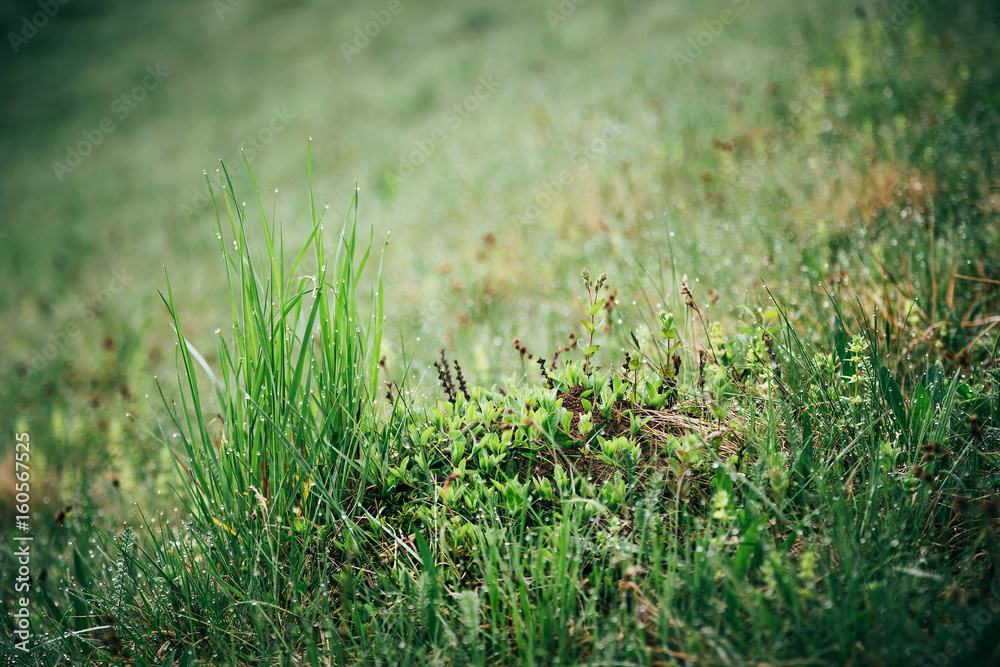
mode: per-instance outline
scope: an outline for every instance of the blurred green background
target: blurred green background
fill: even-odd
[[[306,154],[310,136],[316,203],[329,204],[327,233],[335,239],[356,182],[360,190],[360,220],[374,225],[377,242],[392,231],[386,257],[387,375],[400,382],[406,356],[415,355],[407,385],[419,393],[437,391],[427,369],[442,346],[463,362],[469,380],[491,384],[522,367],[511,342],[516,335],[545,357],[576,328],[581,268],[609,272],[627,327],[676,294],[675,275],[688,274],[712,316],[731,317],[767,298],[762,284],[785,296],[793,318],[821,330],[829,320],[823,282],[879,293],[878,266],[905,264],[910,292],[884,298],[888,310],[912,308],[915,293],[930,293],[931,308],[914,312],[932,325],[954,261],[970,277],[969,318],[998,275],[989,250],[997,230],[995,25],[992,3],[867,5],[821,0],[464,2],[341,3],[298,0],[177,0],[170,2],[67,1],[42,22],[39,2],[7,3],[0,19],[5,44],[0,45],[0,319],[3,504],[9,500],[13,430],[31,433],[33,476],[53,514],[83,484],[97,506],[126,506],[166,488],[175,473],[159,447],[157,375],[172,392],[174,337],[160,296],[168,270],[191,341],[213,362],[215,329],[228,319],[227,288],[203,172],[216,181],[220,157],[233,172],[237,197],[250,198],[241,147],[285,232],[290,247],[302,242],[309,228]],[[948,207],[945,222],[927,232],[927,206]]]

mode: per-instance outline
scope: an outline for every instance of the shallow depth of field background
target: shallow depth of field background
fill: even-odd
[[[408,388],[420,394],[437,392],[428,367],[442,346],[463,362],[469,379],[489,385],[521,369],[513,336],[546,355],[577,327],[581,268],[609,272],[623,322],[633,322],[676,293],[676,278],[686,273],[714,317],[731,318],[767,299],[766,284],[804,327],[827,326],[829,302],[820,284],[837,280],[871,291],[870,267],[896,257],[926,225],[911,213],[918,193],[940,186],[913,162],[912,128],[947,137],[927,159],[936,164],[956,139],[927,110],[973,104],[960,87],[920,88],[933,74],[912,57],[914,71],[884,71],[886,44],[909,44],[912,55],[943,50],[928,16],[945,15],[957,25],[982,22],[980,3],[907,14],[883,31],[885,42],[866,52],[873,11],[834,1],[610,2],[408,2],[365,42],[355,38],[387,4],[289,0],[126,2],[70,0],[15,52],[8,38],[0,46],[0,375],[4,473],[13,429],[32,433],[35,497],[55,511],[85,487],[87,499],[118,511],[168,488],[175,472],[158,444],[160,408],[154,377],[166,377],[165,394],[172,395],[174,336],[160,296],[168,271],[191,340],[213,362],[215,330],[227,321],[227,288],[211,210],[200,193],[223,159],[234,172],[235,191],[255,210],[241,148],[281,225],[289,247],[298,247],[309,229],[306,150],[311,139],[313,185],[318,205],[328,204],[326,232],[334,239],[357,182],[361,222],[373,224],[377,246],[392,230],[385,258],[387,330],[382,352],[396,381],[412,354]],[[996,225],[996,183],[981,183],[984,160],[953,168],[967,176],[977,213],[938,233],[949,249],[934,270],[960,262],[960,273],[994,277],[996,261],[980,248],[963,248],[964,224]],[[73,169],[53,167],[108,119],[113,127]],[[8,3],[1,18],[4,35],[21,32],[36,3]],[[120,100],[144,80],[149,67],[166,75],[125,113]],[[953,40],[934,62],[960,60],[977,45]],[[929,253],[914,251],[909,268],[925,265]],[[976,137],[987,157],[996,136]],[[972,82],[982,87],[983,69],[970,68]],[[872,86],[882,76],[904,87]]]

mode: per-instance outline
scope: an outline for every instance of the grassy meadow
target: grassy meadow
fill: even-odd
[[[1000,665],[1000,356],[1000,11],[993,3],[781,1],[370,2],[345,5],[310,0],[18,2],[0,10],[0,166],[0,516],[4,665],[132,665]]]

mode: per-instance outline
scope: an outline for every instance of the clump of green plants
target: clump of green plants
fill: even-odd
[[[967,438],[968,411],[996,416],[997,388],[986,380],[974,385],[933,365],[908,397],[888,368],[876,329],[865,327],[819,349],[803,341],[780,308],[760,311],[731,334],[707,317],[684,279],[678,287],[701,335],[684,342],[673,313],[658,313],[659,331],[632,332],[623,367],[598,366],[601,302],[584,272],[583,324],[585,349],[560,349],[560,367],[531,354],[519,338],[515,348],[539,366],[536,379],[509,379],[506,390],[473,388],[468,396],[452,391],[452,380],[441,377],[445,400],[425,412],[415,410],[406,455],[390,480],[408,496],[394,525],[437,549],[434,585],[495,614],[475,639],[496,659],[555,662],[724,656],[729,660],[768,659],[881,662],[924,657],[968,628],[963,621],[936,626],[935,613],[963,617],[995,593],[979,562],[994,562],[998,553],[990,504],[1000,473],[997,456]],[[974,656],[990,644],[985,631],[962,640],[962,655]],[[459,634],[440,650],[450,660],[463,656]],[[435,606],[440,624],[450,617],[445,598]],[[500,531],[507,549],[498,551],[490,534]],[[564,541],[567,526],[583,552]],[[930,610],[908,623],[914,607]]]
[[[180,527],[153,518],[109,540],[104,572],[79,562],[73,616],[52,617],[61,630],[46,650],[96,663],[166,664],[268,664],[295,659],[306,664],[543,664],[785,661],[885,663],[923,659],[939,650],[985,660],[995,627],[971,622],[998,599],[991,573],[1000,554],[996,511],[1000,466],[994,447],[1000,396],[996,374],[962,378],[934,363],[918,377],[897,377],[876,326],[848,329],[822,346],[804,340],[781,307],[753,310],[731,328],[710,319],[685,277],[676,286],[684,313],[659,312],[628,334],[623,363],[601,363],[613,334],[601,325],[615,306],[604,277],[582,273],[581,331],[549,358],[536,357],[519,338],[514,346],[532,366],[491,388],[467,384],[460,363],[442,352],[436,368],[443,398],[423,404],[400,382],[380,397],[381,286],[359,297],[371,245],[356,244],[356,192],[334,258],[324,253],[323,214],[315,215],[305,248],[289,255],[260,198],[254,225],[224,180],[218,230],[231,292],[232,331],[220,336],[215,365],[186,341],[180,308],[168,284],[164,302],[177,332],[177,381],[182,390],[163,439],[173,447],[187,519]],[[317,275],[300,275],[307,249],[315,253]],[[201,387],[207,386],[221,409],[209,408]]]
[[[171,446],[181,481],[180,495],[190,519],[177,533],[150,518],[143,535],[144,559],[130,560],[130,569],[151,586],[143,590],[145,601],[81,590],[81,602],[93,617],[110,616],[124,655],[143,660],[182,655],[187,642],[176,639],[193,633],[227,645],[233,656],[250,656],[260,636],[284,632],[266,652],[277,655],[290,647],[299,620],[324,604],[342,563],[361,550],[351,518],[360,510],[372,481],[387,474],[379,465],[397,422],[377,414],[378,358],[382,328],[381,281],[367,296],[370,314],[360,315],[358,286],[373,246],[358,244],[356,192],[333,254],[325,251],[324,211],[312,207],[312,230],[301,249],[289,255],[281,233],[268,218],[264,201],[257,191],[259,223],[249,225],[246,205],[236,200],[228,176],[212,191],[223,194],[217,205],[218,236],[231,296],[232,330],[219,332],[216,369],[188,342],[169,280],[163,298],[177,335],[178,402],[164,400],[170,423],[164,427],[163,440]],[[92,653],[86,635],[75,634],[70,645],[81,654]],[[301,269],[310,251],[318,271],[308,276]],[[206,386],[219,410],[207,408]],[[115,592],[124,575],[116,572]]]

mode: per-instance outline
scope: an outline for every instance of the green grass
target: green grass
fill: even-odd
[[[178,438],[163,436],[175,454],[187,519],[180,529],[150,520],[107,541],[103,571],[75,557],[68,599],[75,614],[50,607],[49,617],[61,634],[46,662],[72,654],[76,664],[117,659],[139,664],[267,664],[299,658],[311,664],[510,664],[670,664],[677,661],[908,664],[941,655],[958,665],[995,660],[997,590],[990,572],[998,555],[995,490],[1000,477],[994,430],[972,432],[971,418],[994,424],[1000,410],[997,378],[972,380],[931,364],[901,393],[902,376],[889,372],[877,322],[844,332],[824,350],[801,338],[779,306],[729,333],[708,319],[685,282],[678,286],[696,333],[688,338],[675,314],[663,313],[659,330],[634,342],[624,367],[594,367],[608,305],[597,296],[604,280],[584,275],[584,329],[598,342],[562,352],[562,363],[533,381],[508,380],[503,388],[467,387],[458,364],[441,357],[442,398],[435,406],[417,403],[398,385],[379,398],[379,364],[372,354],[382,326],[379,297],[370,316],[358,310],[359,278],[373,246],[358,246],[355,195],[332,263],[325,253],[322,217],[291,264],[262,201],[253,224],[226,182],[222,195],[229,225],[218,226],[231,296],[233,327],[220,337],[218,375],[183,337],[179,307],[169,289],[164,299],[178,332],[177,363],[181,403],[166,402]],[[201,387],[213,388],[223,412],[216,416],[202,408]],[[301,272],[302,258],[311,250],[322,270],[316,277]]]
[[[342,58],[336,38],[314,53],[315,35],[331,30],[306,3],[271,3],[208,26],[193,5],[178,10],[188,41],[248,32],[232,54],[299,114],[296,124],[259,155],[232,155],[257,120],[243,110],[256,88],[233,92],[175,60],[176,75],[55,198],[27,196],[10,209],[21,221],[38,212],[44,245],[16,235],[0,246],[9,275],[55,265],[3,296],[6,375],[13,432],[31,432],[35,530],[33,615],[40,643],[25,664],[495,664],[992,664],[1000,659],[1000,593],[996,587],[998,456],[998,183],[997,14],[986,2],[955,9],[929,3],[897,24],[891,7],[858,13],[835,4],[750,6],[688,66],[670,57],[728,6],[583,5],[556,30],[523,7],[482,4],[459,15],[439,5],[408,6],[349,70],[358,90],[307,94],[326,58]],[[226,166],[207,174],[214,205],[183,224],[180,210],[196,187],[174,141],[153,141],[158,182],[118,166],[149,163],[135,137],[153,130],[222,152]],[[447,124],[445,113],[491,72],[502,84],[406,180],[391,179],[401,152]],[[95,221],[110,204],[114,183],[169,222],[149,232],[135,223]],[[15,109],[4,116],[57,151],[75,125],[45,133]],[[566,168],[571,182],[527,224],[519,215]],[[30,369],[40,331],[67,334],[51,359]],[[2,196],[43,193],[27,169],[6,182]],[[86,127],[114,92],[100,88],[73,120]],[[136,34],[126,51],[191,59]],[[348,35],[367,9],[330,14],[332,33]],[[92,224],[136,252],[122,258],[84,231]],[[253,45],[285,48],[298,67],[288,74]],[[193,128],[171,109],[213,100]],[[127,10],[156,26],[166,17],[152,7]],[[419,29],[441,36],[445,45],[427,51]],[[605,149],[582,153],[613,121]],[[296,129],[315,128],[306,158]],[[121,290],[103,270],[122,260]],[[0,558],[13,571],[13,548],[5,541]],[[107,27],[120,14],[81,19]],[[416,58],[426,74],[401,69]]]

